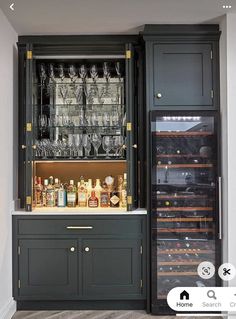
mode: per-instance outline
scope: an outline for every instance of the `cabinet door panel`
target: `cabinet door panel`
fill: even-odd
[[[153,44],[153,58],[154,62],[153,67],[154,77],[153,98],[154,106],[178,106],[182,107],[187,106],[212,106],[213,102],[212,95],[212,87],[213,89],[212,76],[211,44]],[[162,95],[158,97],[158,93]]]
[[[52,299],[63,298],[77,294],[77,240],[20,240],[21,253],[19,257],[19,277],[21,285],[19,292],[21,296],[31,296],[36,297],[42,296],[46,299]]]
[[[141,278],[141,266],[140,241],[136,240],[124,240],[120,239],[106,240],[91,240],[83,240],[83,292],[84,296],[93,299],[128,299],[134,299],[142,296],[142,291],[140,286]]]

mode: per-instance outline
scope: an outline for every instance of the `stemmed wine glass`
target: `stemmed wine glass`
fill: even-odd
[[[88,134],[84,134],[82,138],[82,144],[85,150],[85,157],[83,158],[88,158],[89,154],[91,150],[91,142],[90,138]]]
[[[46,128],[47,126],[47,116],[44,114],[40,115],[39,116],[39,124],[40,128]]]
[[[107,82],[109,81],[110,77],[110,71],[108,66],[108,62],[104,62],[103,67],[103,75]]]
[[[93,80],[93,82],[97,82],[96,81],[98,77],[98,73],[96,65],[92,65],[90,69],[90,73],[91,77]]]
[[[42,64],[44,63],[40,64],[40,75],[41,85],[44,85],[47,77],[46,73],[46,69],[44,64]]]
[[[121,75],[120,66],[120,62],[116,62],[115,67],[117,75],[119,79],[120,82],[121,79]]]
[[[110,126],[110,114],[108,112],[104,112],[103,115],[103,125],[106,126]]]
[[[106,157],[107,159],[110,158],[109,155],[110,150],[113,148],[113,137],[111,136],[103,136],[102,142],[102,146],[106,153]]]
[[[122,156],[121,155],[121,150],[124,144],[124,140],[123,136],[114,136],[113,139],[113,148],[115,152],[115,156],[118,157]]]
[[[120,118],[119,113],[117,109],[113,109],[111,113],[111,116],[112,126],[118,126],[120,123]]]
[[[82,144],[83,134],[79,133],[81,134],[74,134],[74,138],[75,152],[77,152],[77,158],[81,157],[80,156],[80,153]]]
[[[87,76],[87,69],[85,65],[81,65],[81,67],[79,69],[79,74],[83,82],[85,82],[85,80]]]
[[[102,138],[100,134],[96,133],[93,133],[91,136],[91,141],[95,151],[95,158],[99,157],[98,156],[98,150],[102,142]]]

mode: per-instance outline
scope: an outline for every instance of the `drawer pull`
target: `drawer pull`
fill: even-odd
[[[85,249],[85,252],[89,252],[90,251],[89,247],[85,247],[84,251]]]
[[[75,229],[81,230],[79,229],[84,230],[89,229],[93,229],[93,227],[91,226],[67,226],[66,228],[70,230],[77,230]]]
[[[70,250],[72,252],[76,251],[75,250],[75,247],[71,247]]]

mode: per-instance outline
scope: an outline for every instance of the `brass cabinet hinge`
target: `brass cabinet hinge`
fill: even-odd
[[[28,122],[27,124],[26,122],[26,130],[27,132],[31,132],[32,130],[32,123]]]
[[[127,131],[131,131],[132,129],[132,123],[130,122],[128,122],[126,126],[127,126]]]
[[[143,252],[143,246],[141,244],[140,249],[140,253],[142,256]]]
[[[125,55],[126,57],[126,59],[131,59],[131,50],[127,50]]]
[[[31,60],[33,56],[32,51],[27,51],[26,57],[27,55],[27,60]]]
[[[141,278],[140,283],[140,288],[143,288],[143,280]]]
[[[19,245],[18,247],[18,255],[22,254],[21,253],[21,249]]]
[[[213,51],[211,49],[211,61],[213,58]]]
[[[22,288],[21,287],[21,282],[22,281],[18,280],[18,289]]]
[[[211,90],[211,99],[215,98],[214,97],[214,92],[215,91]]]
[[[27,205],[31,205],[32,202],[31,197],[32,196],[27,196],[26,199],[26,203]]]
[[[127,203],[128,205],[132,205],[132,196],[127,196]]]

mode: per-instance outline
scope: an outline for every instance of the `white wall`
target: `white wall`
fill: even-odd
[[[17,158],[13,163],[13,155],[17,154],[13,148],[13,141],[16,137],[13,132],[16,132],[17,114],[17,51],[16,49],[17,35],[0,9],[0,96],[0,183],[1,187],[0,194],[0,319],[9,318],[14,311],[15,305],[12,298],[12,262],[11,258],[12,252],[11,241],[11,211],[13,200],[16,196],[15,178]]]

